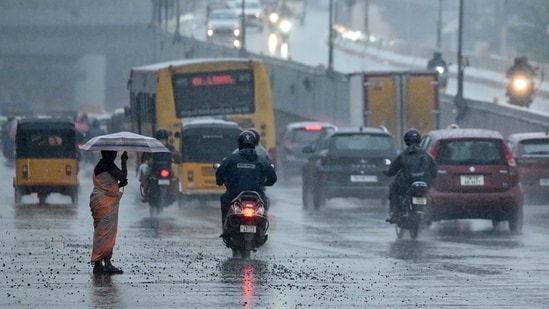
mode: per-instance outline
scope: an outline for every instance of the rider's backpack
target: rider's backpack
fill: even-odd
[[[411,153],[404,157],[404,167],[402,171],[403,175],[410,183],[416,181],[423,181],[430,185],[431,181],[432,181],[431,176],[429,169],[429,164],[426,157],[428,155],[422,151],[417,151],[412,153]]]

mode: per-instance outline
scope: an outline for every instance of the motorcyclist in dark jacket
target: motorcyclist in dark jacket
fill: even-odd
[[[520,56],[522,57],[518,57],[514,58],[514,63],[506,72],[506,76],[509,78],[518,73],[526,74],[527,75],[531,77],[535,76],[536,72],[534,67],[528,63],[528,58],[524,56]]]
[[[226,192],[221,195],[220,200],[221,204],[222,226],[223,227],[225,218],[228,212],[231,202],[237,195],[243,191],[254,191],[258,192],[263,200],[267,201],[265,194],[265,186],[273,186],[277,180],[277,176],[274,168],[266,158],[258,156],[255,150],[256,139],[254,134],[249,131],[243,131],[238,138],[239,151],[236,153],[232,153],[224,159],[216,171],[216,185],[226,185]],[[268,211],[268,203],[264,206]],[[222,233],[221,237],[226,236]]]
[[[437,165],[433,158],[423,149],[419,147],[421,136],[419,132],[415,129],[409,129],[404,136],[404,141],[407,147],[397,157],[391,164],[388,170],[384,171],[385,176],[396,176],[393,182],[390,186],[389,198],[390,202],[389,217],[388,221],[393,223],[399,215],[402,210],[400,200],[401,196],[403,196],[414,181],[424,181],[430,186],[437,173]]]
[[[449,75],[448,66],[446,62],[442,57],[442,53],[438,51],[434,52],[433,57],[428,61],[427,65],[427,69],[429,70],[433,70],[437,71],[439,84],[442,89],[442,91],[445,91],[446,87],[447,87]]]
[[[167,166],[170,167],[172,163],[179,163],[181,158],[180,154],[177,150],[173,145],[169,143],[169,132],[164,129],[158,129],[155,133],[155,138],[164,144],[164,146],[171,152],[161,152],[153,153],[142,158],[142,163],[149,165],[145,168],[139,168],[142,172],[139,176],[141,183],[143,194],[142,202],[148,202],[148,195],[149,179],[152,173],[159,170],[159,169]]]
[[[448,69],[447,64],[443,58],[442,57],[442,53],[437,51],[433,53],[433,57],[428,61],[427,65],[427,69],[432,70],[433,70],[438,66],[442,66],[446,72]]]

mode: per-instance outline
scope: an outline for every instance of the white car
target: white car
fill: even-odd
[[[215,9],[210,12],[209,17],[207,23],[207,39],[212,39],[216,36],[226,36],[237,39],[240,37],[240,22],[239,18],[233,9]]]
[[[246,26],[253,26],[258,27],[260,31],[263,31],[264,23],[264,9],[259,0],[245,0],[244,4],[244,8],[245,20]],[[239,17],[241,16],[242,12],[242,2],[238,0],[233,1],[228,1],[229,6],[231,6]]]

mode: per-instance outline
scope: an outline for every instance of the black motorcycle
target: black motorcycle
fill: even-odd
[[[255,251],[264,244],[267,238],[266,233],[269,226],[269,222],[266,215],[266,210],[265,203],[258,193],[254,191],[243,191],[232,201],[224,223],[224,231],[230,235],[224,239],[227,246],[232,249],[233,257],[238,257],[239,253],[243,260],[250,257],[251,251]]]
[[[178,190],[178,179],[174,174],[171,168],[171,153],[154,153],[153,158],[154,162],[152,167],[152,171],[147,181],[148,181],[147,192],[141,192],[142,196],[147,196],[151,215],[162,213],[163,208],[167,207],[176,201],[179,193]]]
[[[529,107],[533,100],[532,98],[534,93],[534,85],[533,77],[529,74],[525,74],[518,72],[510,76],[509,82],[507,88],[506,94],[508,98],[508,103],[518,106]]]
[[[426,219],[426,214],[425,216],[426,209],[429,199],[429,189],[427,183],[421,181],[417,181],[412,184],[401,198],[401,211],[399,216],[393,222],[389,222],[395,224],[395,228],[396,234],[399,239],[403,237],[406,231],[408,231],[411,239],[416,239],[421,229],[429,225]]]

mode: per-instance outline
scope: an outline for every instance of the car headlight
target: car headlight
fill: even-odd
[[[275,23],[278,22],[279,18],[279,14],[275,12],[274,12],[269,15],[269,20],[271,23]]]

